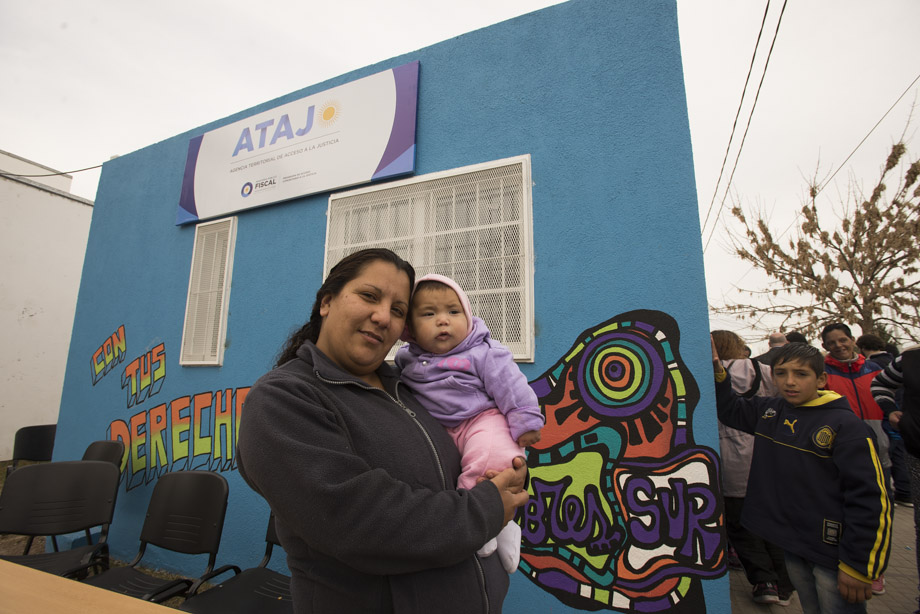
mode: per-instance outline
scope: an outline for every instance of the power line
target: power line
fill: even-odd
[[[850,159],[886,117],[920,79],[920,74],[918,74],[909,85],[875,124],[844,160],[833,174],[816,190],[815,195],[829,185],[834,176],[843,168]],[[795,216],[791,224],[783,231],[778,235],[777,240],[782,239],[796,224],[800,216],[800,212],[796,212]],[[751,264],[748,269],[733,283],[737,286],[745,277],[759,267]]]
[[[101,168],[102,164],[97,165],[80,169],[71,171],[59,172],[44,174],[17,174],[0,171],[0,176],[11,178],[37,178],[44,177],[63,176],[90,170]]]
[[[844,160],[838,167],[822,185],[816,188],[814,195],[816,197],[824,188],[828,186],[834,177],[846,164],[887,116],[904,97],[917,82],[920,81],[920,74],[918,74],[904,91],[881,117]],[[790,224],[783,232],[778,235],[778,239],[782,239],[796,224],[799,220],[800,214],[797,212],[793,220]]]
[[[821,186],[816,189],[815,195],[825,188],[836,175],[846,164],[856,152],[865,142],[874,131],[894,108],[920,79],[919,73],[910,84],[875,124],[834,172]]]
[[[729,138],[717,181],[714,189],[713,194],[702,228],[705,231],[722,178],[737,124],[743,104],[749,82],[753,69],[761,37],[763,33],[770,4],[770,0],[768,0],[766,6],[759,32],[755,44],[749,68],[744,84],[741,96],[732,127],[732,130]]]
[[[777,23],[771,44],[764,67],[747,122],[745,129],[728,182],[726,186],[724,195],[712,226],[709,237],[704,246],[703,251],[705,252],[715,232],[719,218],[724,207],[725,200],[727,199],[730,188],[750,125],[768,67],[777,38],[782,19],[788,0],[784,0]]]

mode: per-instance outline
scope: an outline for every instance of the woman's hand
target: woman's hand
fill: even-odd
[[[485,477],[494,483],[501,496],[504,509],[504,517],[503,526],[512,521],[517,508],[525,504],[529,498],[529,493],[524,490],[524,486],[526,474],[526,461],[524,457],[516,457],[513,461],[513,467],[497,472],[493,470],[487,471]]]

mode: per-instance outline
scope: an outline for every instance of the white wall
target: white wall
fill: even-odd
[[[0,349],[0,460],[11,459],[15,431],[23,425],[57,423],[66,362],[92,212],[92,202],[69,194],[71,176],[65,175],[43,178],[19,178],[0,175]],[[0,150],[0,172],[26,175],[52,173],[56,171]]]

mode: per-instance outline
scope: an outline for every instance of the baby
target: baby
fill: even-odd
[[[462,455],[462,471],[457,487],[470,489],[487,470],[509,468],[515,456],[526,456],[524,448],[538,442],[544,421],[536,395],[515,363],[510,350],[492,338],[483,320],[472,315],[468,297],[456,282],[445,276],[430,273],[417,280],[412,297],[406,333],[402,337],[409,343],[398,350],[395,360],[401,371],[401,378],[430,413],[444,425],[456,443]],[[479,551],[480,556],[489,556],[497,549],[504,568],[511,574],[517,569],[520,554],[521,530],[515,522],[509,522],[497,537],[486,543]]]

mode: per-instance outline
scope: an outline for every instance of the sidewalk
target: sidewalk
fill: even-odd
[[[916,600],[918,595],[918,576],[915,552],[915,539],[913,517],[913,509],[899,505],[895,507],[891,555],[889,565],[885,574],[887,591],[885,595],[873,597],[868,604],[868,614],[912,614],[919,606]],[[730,571],[730,590],[732,614],[803,614],[796,594],[789,607],[756,604],[751,597],[751,588],[742,571]]]

